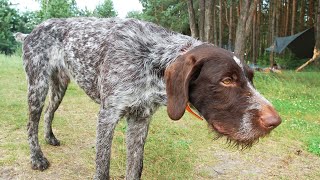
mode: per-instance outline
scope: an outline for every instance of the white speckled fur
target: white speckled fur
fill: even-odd
[[[243,69],[243,66],[241,60],[235,56],[233,56],[234,61]]]

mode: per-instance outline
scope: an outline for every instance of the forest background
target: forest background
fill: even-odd
[[[156,23],[169,29],[178,32],[212,43],[220,47],[233,51],[243,60],[252,65],[258,65],[262,67],[272,66],[275,62],[283,68],[290,69],[296,68],[309,59],[297,59],[289,49],[280,54],[276,54],[265,51],[265,49],[273,44],[275,37],[289,36],[315,26],[317,21],[317,15],[319,11],[319,2],[315,0],[235,0],[139,0],[143,7],[142,12],[138,11],[132,11],[127,14],[127,17],[140,19]],[[21,55],[20,45],[14,40],[13,33],[17,32],[30,33],[34,27],[43,21],[50,18],[59,18],[83,16],[108,17],[113,17],[118,15],[114,8],[112,0],[105,0],[92,11],[85,9],[80,9],[77,5],[75,0],[36,0],[40,5],[40,10],[34,11],[20,12],[16,9],[16,5],[7,0],[0,0],[0,52],[5,54],[20,53]],[[319,51],[319,36],[315,36],[316,41],[315,50]],[[312,67],[319,67],[318,61],[314,62]],[[313,53],[317,55],[320,53]]]

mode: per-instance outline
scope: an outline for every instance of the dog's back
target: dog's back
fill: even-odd
[[[42,66],[49,76],[54,71],[66,71],[68,75],[74,78],[78,85],[94,100],[99,103],[100,101],[98,78],[102,68],[110,68],[111,71],[121,71],[123,67],[127,73],[123,72],[121,79],[130,78],[135,74],[143,79],[144,73],[139,72],[144,69],[147,65],[149,69],[157,69],[158,73],[163,77],[163,72],[167,65],[180,54],[179,49],[191,48],[195,40],[187,36],[175,33],[154,24],[132,19],[125,19],[113,18],[109,19],[89,18],[69,18],[67,19],[51,19],[44,22],[37,27],[27,36],[23,47],[24,55],[24,62],[27,73]],[[189,43],[191,47],[180,47]],[[104,67],[100,66],[104,63]]]
[[[98,68],[103,60],[99,55],[104,51],[104,39],[100,37],[107,36],[110,28],[114,25],[114,21],[110,20],[100,21],[94,18],[76,18],[72,19],[51,19],[44,22],[35,28],[25,39],[23,50],[23,55],[24,63],[27,74],[30,72],[29,78],[35,78],[34,75],[38,75],[40,73],[31,73],[33,71],[41,69],[50,76],[56,72],[65,72],[65,74],[74,78],[79,86],[95,101],[99,103],[99,94],[97,88],[97,75],[99,72]],[[97,28],[100,28],[99,34],[97,32]]]

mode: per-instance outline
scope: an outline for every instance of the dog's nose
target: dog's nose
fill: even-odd
[[[261,123],[265,128],[272,129],[276,127],[280,124],[281,124],[281,119],[280,117],[273,107],[269,106],[265,106],[262,111],[261,114],[260,119]]]

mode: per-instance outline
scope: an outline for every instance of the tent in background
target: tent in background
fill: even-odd
[[[309,58],[313,57],[313,51],[315,44],[315,40],[314,27],[311,28],[306,30],[302,32],[292,35],[293,36],[279,37],[275,38],[274,44],[265,50],[268,51],[272,51],[277,53],[281,53],[287,46],[295,56],[302,59]]]

